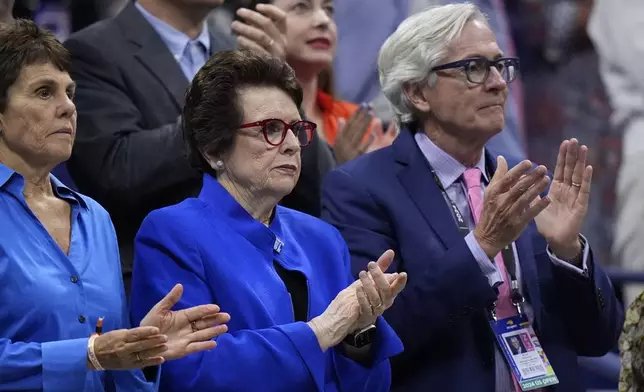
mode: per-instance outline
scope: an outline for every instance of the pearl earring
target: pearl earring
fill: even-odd
[[[215,170],[219,171],[223,170],[224,166],[224,162],[221,160],[217,160],[215,163]]]

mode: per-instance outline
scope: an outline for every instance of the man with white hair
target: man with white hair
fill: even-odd
[[[490,25],[502,50],[508,54],[512,53],[515,49],[504,0],[353,0],[335,2],[335,19],[340,37],[334,67],[334,75],[338,89],[338,95],[352,102],[370,101],[376,115],[385,122],[392,121],[392,116],[386,97],[382,94],[378,80],[376,60],[379,49],[386,39],[404,19],[431,6],[443,5],[456,2],[463,3],[467,1],[476,4],[489,19]],[[523,95],[521,80],[514,82],[506,104],[506,122],[504,131],[500,132],[491,139],[487,146],[497,151],[522,160],[526,155],[526,146],[523,107]]]
[[[551,183],[546,168],[528,162],[509,162],[485,149],[486,142],[504,128],[508,86],[516,77],[520,60],[503,55],[484,15],[472,4],[455,4],[430,8],[405,20],[381,48],[379,59],[380,82],[401,127],[401,133],[392,146],[356,159],[327,175],[323,189],[323,217],[340,231],[349,246],[353,272],[358,273],[387,248],[396,251],[395,272],[408,272],[408,286],[385,316],[405,344],[405,353],[392,361],[393,391],[520,391],[542,387],[549,391],[575,392],[584,390],[577,367],[577,356],[599,356],[615,346],[624,316],[610,282],[595,259],[588,241],[579,233],[588,205],[593,167],[585,165],[589,150],[575,139],[562,141]],[[517,334],[525,338],[526,352],[514,357],[506,339]]]

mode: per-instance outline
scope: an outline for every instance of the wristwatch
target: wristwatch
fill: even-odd
[[[376,334],[376,326],[372,324],[356,332],[347,335],[343,341],[344,343],[356,348],[361,348],[368,345],[372,343],[375,338]]]

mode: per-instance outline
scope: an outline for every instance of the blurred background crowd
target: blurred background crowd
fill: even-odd
[[[522,78],[524,94],[520,135],[525,154],[536,162],[551,163],[555,161],[558,143],[565,138],[578,137],[590,147],[591,164],[595,167],[592,202],[584,230],[603,260],[611,260],[611,251],[616,203],[615,190],[617,175],[621,159],[622,136],[619,129],[610,126],[611,106],[601,79],[598,54],[588,33],[588,27],[593,0],[498,0],[503,6],[516,52],[521,59]],[[81,29],[101,19],[115,15],[127,4],[127,0],[16,0],[14,16],[34,19],[39,25],[53,31],[62,42],[73,32]],[[339,50],[336,60],[336,72],[340,80],[353,78],[355,69],[342,69],[355,61],[344,47],[364,38],[349,42],[352,34],[360,35],[359,31],[354,33],[349,30],[356,25],[341,23],[349,18],[341,14],[343,10],[360,12],[368,19],[376,18],[373,24],[383,26],[384,38],[394,31],[388,25],[390,16],[384,17],[385,13],[406,3],[387,0],[364,1],[352,0],[336,4],[336,20],[338,24]],[[211,14],[211,24],[228,33],[237,8],[250,5],[251,0],[227,0]],[[352,101],[372,100],[376,96],[337,84],[340,97]],[[358,60],[375,68],[375,58]],[[495,4],[495,0],[485,0],[480,3]],[[407,15],[401,12],[399,22]],[[382,24],[376,19],[382,14]]]
[[[550,164],[556,160],[557,147],[562,139],[577,137],[590,147],[592,164],[596,170],[593,177],[593,197],[584,230],[602,260],[612,260],[611,256],[616,208],[615,186],[621,159],[622,134],[619,129],[610,126],[611,106],[601,79],[598,54],[588,33],[588,24],[593,4],[593,0],[486,0],[479,3],[503,3],[503,10],[517,54],[521,59],[523,90],[523,105],[521,109],[519,133],[524,152],[517,153],[535,161]],[[349,18],[341,13],[357,11],[383,28],[382,37],[388,36],[396,26],[389,27],[391,10],[401,8],[407,1],[375,0],[364,1],[353,0],[336,3],[336,20],[338,24],[338,55],[336,59],[337,90],[341,98],[351,101],[372,101],[378,92],[360,91],[352,86],[343,86],[341,82],[355,77],[355,60],[375,68],[375,59],[355,59],[345,46],[352,45],[369,36],[364,30],[352,32],[351,28],[360,29],[355,23],[341,23]],[[14,15],[33,19],[41,26],[53,31],[62,42],[73,32],[81,29],[101,19],[115,15],[127,4],[127,0],[16,0]],[[226,0],[211,15],[212,26],[229,33],[235,9],[253,3],[249,0]],[[401,12],[398,22],[408,16]]]

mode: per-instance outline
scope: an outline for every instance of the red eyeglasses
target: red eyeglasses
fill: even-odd
[[[311,142],[313,133],[317,127],[315,123],[303,120],[293,122],[289,124],[280,119],[267,119],[259,121],[243,124],[238,128],[242,129],[260,126],[263,134],[267,143],[273,146],[278,146],[284,142],[289,129],[292,131],[298,140],[300,146],[305,147]]]

